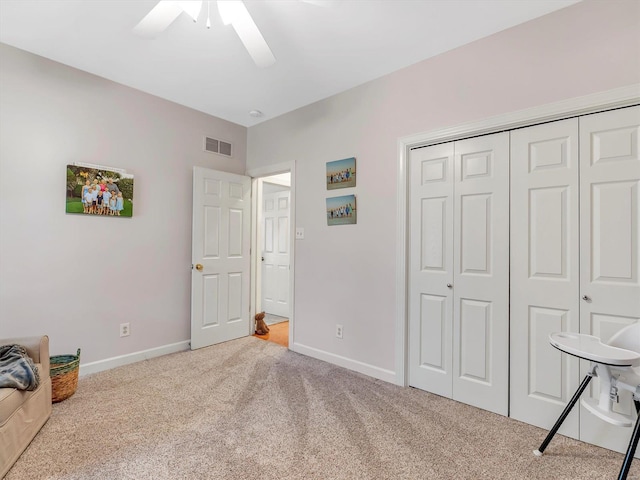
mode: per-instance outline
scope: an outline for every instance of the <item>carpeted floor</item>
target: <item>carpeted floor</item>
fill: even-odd
[[[252,336],[192,352],[181,352],[81,378],[76,395],[54,406],[52,417],[7,476],[5,480],[176,479],[268,480],[273,479],[529,479],[616,479],[623,455],[558,436],[541,459],[532,454],[547,432],[519,422],[414,389],[398,387],[297,354],[271,342],[261,341]],[[640,466],[635,461],[629,478],[640,479]]]

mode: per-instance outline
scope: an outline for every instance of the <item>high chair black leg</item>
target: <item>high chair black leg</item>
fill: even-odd
[[[589,372],[585,377],[577,390],[548,434],[538,450],[534,450],[534,454],[537,456],[541,456],[562,424],[586,388],[593,377],[593,373]]]
[[[640,439],[640,402],[635,400],[634,401],[636,409],[638,414],[635,426],[620,472],[618,480],[626,480],[629,471],[635,454],[636,449]]]

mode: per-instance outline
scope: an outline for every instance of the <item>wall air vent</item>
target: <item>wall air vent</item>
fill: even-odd
[[[231,143],[220,140],[210,137],[205,137],[204,148],[205,151],[221,155],[228,157],[232,157],[232,145]]]

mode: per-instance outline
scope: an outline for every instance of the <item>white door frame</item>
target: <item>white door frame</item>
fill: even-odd
[[[596,112],[640,104],[640,84],[635,84],[630,86],[562,101],[488,118],[483,120],[398,138],[397,193],[396,262],[396,322],[395,369],[396,373],[395,384],[403,386],[408,386],[407,370],[408,356],[408,301],[407,288],[409,223],[407,218],[408,210],[408,163],[409,153],[412,148],[458,140],[465,138],[504,131]]]
[[[258,227],[259,211],[260,206],[258,202],[258,179],[282,173],[290,172],[291,176],[290,197],[290,259],[289,282],[289,349],[294,350],[294,331],[295,327],[294,316],[295,309],[294,304],[295,240],[295,160],[246,170],[246,174],[252,178],[252,214],[251,223],[252,227],[251,238],[251,285],[250,296],[251,300],[250,313],[250,318],[254,318],[260,290],[257,281],[261,264],[258,253],[259,231]],[[253,334],[253,322],[250,322],[251,328],[249,335]]]

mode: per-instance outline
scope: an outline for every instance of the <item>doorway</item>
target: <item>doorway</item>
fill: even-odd
[[[258,335],[251,331],[257,337],[289,348],[293,341],[293,314],[294,206],[294,179],[293,164],[286,164],[247,173],[253,177],[253,190],[254,194],[252,222],[253,227],[252,244],[252,260],[252,283],[253,315],[265,311],[265,321],[270,331],[265,335]]]

